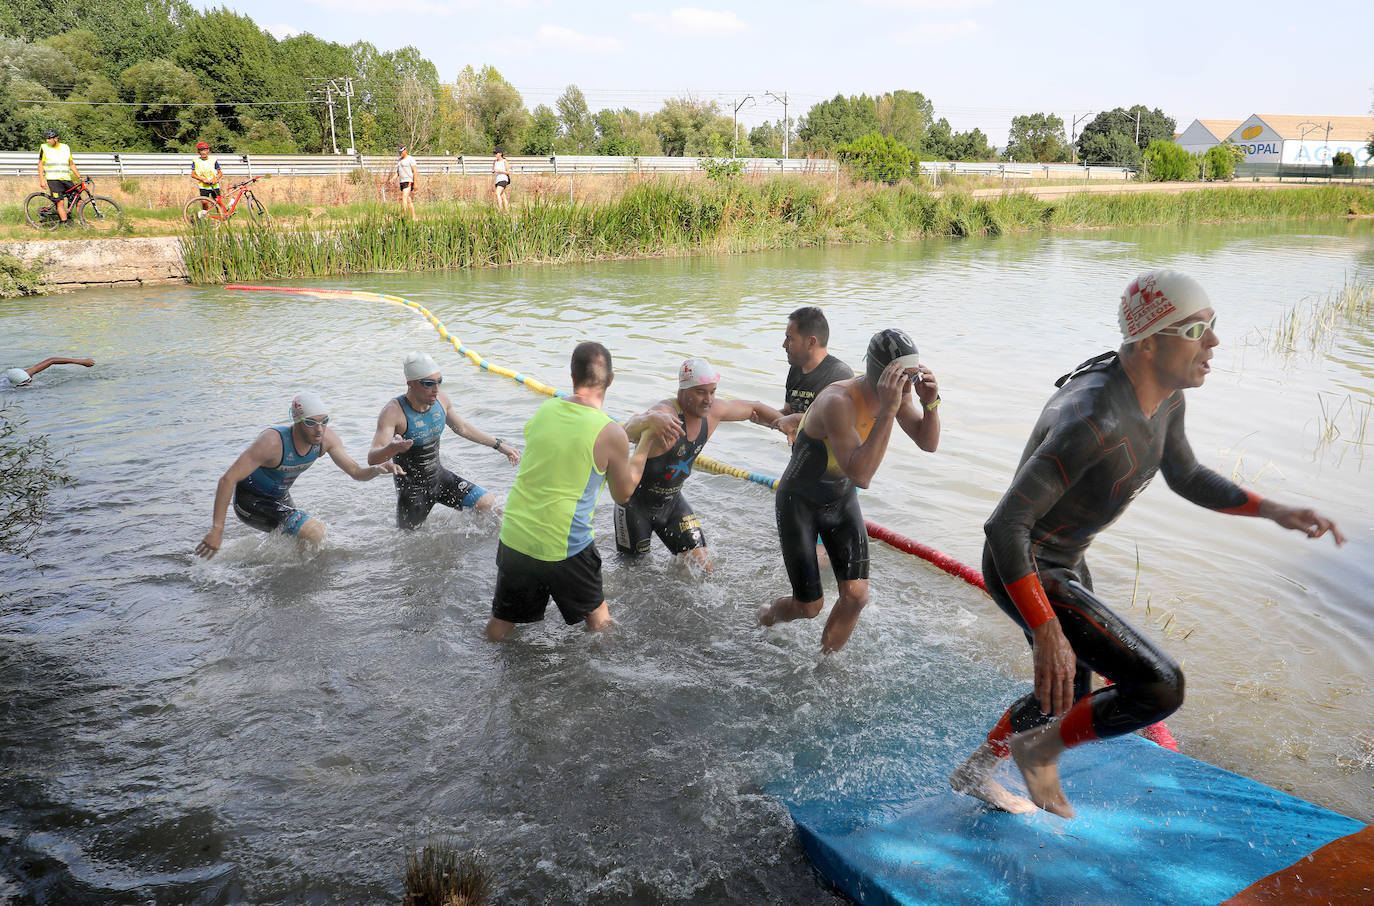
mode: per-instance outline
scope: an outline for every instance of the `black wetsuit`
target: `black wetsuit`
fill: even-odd
[[[682,485],[690,475],[693,464],[709,438],[707,418],[700,419],[700,429],[695,439],[687,438],[685,417],[679,412],[679,419],[685,433],[670,450],[646,460],[642,480],[626,504],[616,506],[614,518],[617,548],[621,553],[634,554],[648,553],[652,533],[657,534],[669,551],[675,554],[707,546],[699,520],[681,492]]]
[[[410,448],[393,458],[406,474],[393,476],[397,494],[397,525],[403,529],[414,529],[423,523],[434,505],[440,503],[453,508],[472,507],[487,493],[483,488],[445,469],[439,459],[440,440],[446,425],[446,411],[438,399],[423,413],[417,412],[403,395],[396,398],[406,419],[406,430],[403,436],[414,441]]]
[[[789,462],[779,482],[775,502],[775,513],[782,552],[794,598],[804,602],[817,601],[823,597],[815,542],[818,536],[825,547],[838,581],[868,579],[869,561],[866,529],[855,486],[834,459],[827,441],[806,434],[804,416],[796,436]],[[853,385],[849,396],[855,401],[858,416],[856,425],[861,441],[866,439],[873,423],[861,391]]]
[[[803,372],[800,366],[791,366],[786,379],[785,388],[785,404],[791,413],[804,413],[822,390],[831,383],[852,378],[854,373],[845,363],[829,353],[810,373]]]
[[[1089,694],[1093,671],[1114,682],[1091,696],[1090,714],[1079,712],[1080,730],[1098,738],[1120,735],[1162,720],[1183,702],[1184,682],[1179,666],[1092,594],[1092,579],[1083,555],[1097,534],[1113,522],[1159,471],[1173,490],[1198,505],[1221,511],[1250,512],[1258,499],[1197,461],[1185,436],[1183,392],[1173,392],[1148,419],[1118,358],[1113,352],[1080,365],[1046,404],[1026,446],[1012,484],[985,525],[983,571],[988,590],[999,606],[1031,634],[1006,587],[1035,572],[1078,660],[1074,683],[1075,702]],[[1015,703],[998,728],[1018,732],[1048,721],[1032,693]]]

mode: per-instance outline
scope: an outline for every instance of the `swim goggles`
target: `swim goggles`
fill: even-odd
[[[319,418],[307,417],[298,418],[299,423],[305,427],[312,429],[327,426],[330,420],[330,416],[326,415]]]
[[[435,379],[418,379],[417,382],[420,386],[426,389],[432,389],[442,383],[443,379],[442,377]]]
[[[1155,333],[1174,335],[1192,341],[1200,340],[1205,332],[1215,328],[1218,317],[1214,315],[1209,321],[1195,321],[1184,325],[1162,328]]]

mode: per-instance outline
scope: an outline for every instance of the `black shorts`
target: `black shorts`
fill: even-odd
[[[678,554],[706,546],[699,520],[681,492],[659,503],[651,504],[634,496],[625,504],[615,506],[614,520],[617,550],[627,554],[643,554],[649,551],[652,533],[657,534],[669,551]]]
[[[296,508],[289,493],[281,498],[268,497],[241,486],[236,486],[233,503],[235,515],[243,522],[258,531],[271,532],[279,529],[285,534],[294,536],[310,517],[305,511]]]
[[[571,625],[582,621],[604,602],[600,556],[593,541],[576,555],[560,561],[546,561],[535,559],[498,542],[497,560],[498,574],[492,605],[493,618],[515,623],[529,623],[542,621],[551,595],[567,625]]]
[[[509,177],[500,178],[498,177],[495,181],[495,186],[498,188],[507,187],[510,185],[510,181]]]
[[[804,602],[820,600],[823,596],[816,550],[817,535],[828,553],[836,579],[840,581],[862,580],[869,578],[869,559],[866,528],[855,488],[851,487],[848,492],[836,500],[818,505],[802,496],[780,489],[775,499],[775,512],[782,552],[794,598]]]
[[[398,475],[394,480],[397,491],[397,526],[402,529],[414,529],[424,522],[435,504],[439,503],[456,509],[474,507],[479,499],[487,493],[485,489],[441,467],[433,480],[428,482],[417,482]]]
[[[210,187],[202,186],[199,191],[200,197],[211,198],[219,198],[221,195],[221,190],[216,187]]]
[[[73,188],[74,184],[71,180],[53,179],[47,179],[49,194],[53,201],[61,199],[64,194],[68,192]]]
[[[400,190],[404,191],[411,188],[413,185],[413,183],[408,181],[401,181],[400,184]]]

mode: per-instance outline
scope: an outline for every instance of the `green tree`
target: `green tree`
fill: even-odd
[[[86,102],[65,107],[64,111],[70,124],[72,144],[85,150],[122,151],[152,150],[135,120],[133,109],[123,104],[117,87],[102,75],[95,74],[88,85],[78,94],[74,93],[68,100]]]
[[[688,97],[670,99],[653,116],[654,128],[664,154],[670,156],[702,156],[719,157],[730,156],[734,133],[734,123],[731,117],[722,115],[716,102],[704,102]]]
[[[215,117],[212,99],[192,75],[168,60],[149,60],[130,67],[121,76],[120,84],[124,96],[137,105],[133,108],[134,120],[156,150],[177,150]]]
[[[894,138],[915,152],[921,149],[926,130],[935,121],[933,103],[920,92],[899,90],[876,97],[874,102],[880,134]]]
[[[1238,165],[1244,162],[1244,151],[1237,145],[1228,140],[1209,149],[1203,156],[1204,175],[1210,180],[1231,180]]]
[[[11,75],[6,71],[0,68],[0,149],[20,149],[24,138],[24,120],[10,88]]]
[[[565,91],[555,102],[562,131],[562,140],[558,144],[558,150],[564,153],[581,154],[592,153],[596,143],[596,128],[584,96],[580,89],[574,84],[567,86]]]
[[[256,120],[246,119],[241,122],[244,129],[242,150],[251,153],[267,154],[272,153],[283,153],[288,154],[299,153],[300,149],[286,125],[279,120]]]
[[[875,131],[852,142],[844,144],[837,149],[837,158],[849,164],[856,178],[876,182],[895,183],[903,179],[912,177],[916,172],[913,166],[916,156],[913,151],[894,138],[882,135]]]
[[[559,131],[559,120],[557,114],[548,105],[540,104],[533,110],[530,125],[525,131],[523,153],[530,155],[546,156],[553,154]]]
[[[1070,149],[1066,136],[1064,121],[1053,113],[1035,113],[1030,115],[1013,117],[1004,156],[1007,160],[1046,163],[1069,161]]]
[[[481,147],[464,149],[470,152],[490,153],[493,148],[514,149],[523,147],[523,135],[529,124],[529,115],[518,92],[494,67],[488,65],[477,71],[470,64],[460,74],[457,86],[458,103],[474,137],[481,143]]]
[[[618,110],[604,109],[593,116],[597,134],[596,154],[624,156],[657,155],[661,152],[660,140],[655,131],[654,118],[628,108]]]
[[[310,79],[327,78],[342,79],[352,75],[355,79],[355,94],[361,89],[352,49],[302,33],[279,42],[275,46],[277,81],[274,99],[286,101],[298,101],[318,95],[319,82]],[[323,97],[313,104],[288,103],[270,109],[287,125],[294,139],[304,152],[326,152],[329,126],[328,113]],[[358,109],[361,105],[355,96],[355,136]],[[374,147],[355,138],[359,147]],[[342,126],[347,136],[346,119]]]
[[[755,155],[759,157],[776,158],[781,158],[783,150],[783,129],[781,121],[774,123],[767,121],[751,129],[748,134],[748,139]]]
[[[1139,167],[1141,160],[1140,152],[1156,140],[1172,141],[1177,123],[1157,108],[1152,110],[1142,105],[1135,105],[1130,108],[1117,108],[1099,113],[1084,129],[1078,140],[1079,157],[1085,163],[1092,165],[1111,165]],[[1131,152],[1128,146],[1134,146],[1136,150]]]
[[[966,132],[954,133],[946,118],[939,118],[927,131],[922,151],[930,160],[965,161],[980,161],[994,159],[995,151],[989,144],[986,136],[977,128]]]
[[[103,58],[100,47],[100,38],[92,31],[86,28],[79,28],[46,38],[41,42],[59,52],[74,68],[77,74],[85,73],[96,75],[101,74]]]
[[[1145,150],[1143,156],[1147,177],[1154,181],[1189,181],[1197,179],[1199,168],[1199,158],[1171,141],[1156,138]]]
[[[194,17],[185,23],[182,40],[172,59],[182,70],[191,74],[199,88],[216,104],[215,113],[230,123],[242,116],[259,116],[270,109],[253,103],[273,100],[273,87],[279,80],[274,58],[275,39],[261,30],[251,19],[220,7]]]
[[[838,94],[832,99],[814,104],[805,116],[799,119],[797,133],[799,138],[811,149],[828,153],[835,151],[840,145],[853,141],[872,132],[881,132],[875,101],[866,95],[847,97]]]

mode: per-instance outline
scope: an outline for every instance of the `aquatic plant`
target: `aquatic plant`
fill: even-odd
[[[491,896],[492,886],[488,871],[478,852],[460,853],[451,841],[441,840],[424,846],[418,854],[413,852],[407,857],[405,869],[405,893],[402,906],[483,906]]]
[[[46,435],[29,435],[23,432],[24,416],[19,410],[7,405],[0,408],[0,553],[28,557],[28,545],[48,516],[54,490],[73,483],[66,469],[66,461],[55,454]]]
[[[27,265],[16,257],[8,255],[0,255],[0,298],[9,298],[41,294],[50,290],[45,280],[45,267],[38,263]]]

